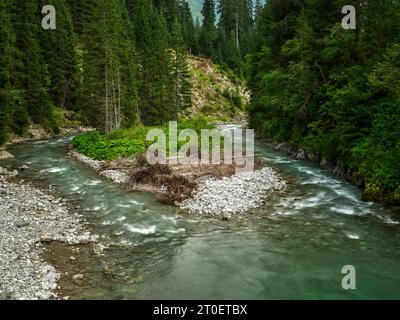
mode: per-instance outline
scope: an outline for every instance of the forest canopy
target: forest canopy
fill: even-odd
[[[249,111],[251,124],[263,135],[272,141],[287,142],[306,151],[312,157],[342,168],[350,174],[362,178],[365,184],[365,194],[368,199],[400,202],[400,80],[400,3],[394,0],[378,1],[355,1],[357,16],[357,26],[355,30],[346,30],[341,26],[343,6],[347,5],[349,1],[335,0],[269,0],[258,18],[254,33],[254,49],[247,57],[248,81],[253,93],[252,105]]]
[[[47,4],[44,0],[0,1],[0,145],[6,143],[12,134],[22,135],[32,123],[40,124],[49,131],[58,132],[60,125],[60,114],[65,110],[73,111],[81,122],[108,133],[116,129],[160,125],[177,118],[192,105],[192,87],[188,66],[188,54],[210,59],[236,78],[245,78],[252,93],[252,101],[248,111],[250,125],[270,141],[288,143],[295,148],[302,149],[311,158],[341,169],[347,176],[362,182],[368,199],[396,202],[400,201],[400,53],[400,3],[396,0],[372,1],[354,1],[356,12],[356,29],[342,28],[342,8],[350,3],[342,0],[202,0],[201,20],[193,18],[188,0],[53,0],[57,13],[57,27],[54,31],[41,29],[42,7]]]

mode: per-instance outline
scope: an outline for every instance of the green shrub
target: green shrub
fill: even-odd
[[[232,90],[226,89],[225,89],[222,94],[224,97],[230,101],[232,111],[236,110],[234,109],[238,109],[242,110],[243,108],[243,101],[241,96],[236,92]]]
[[[72,142],[73,147],[79,152],[95,160],[100,160],[111,161],[120,158],[134,156],[144,153],[149,145],[153,143],[146,141],[146,137],[149,130],[153,129],[153,127],[137,126],[137,127],[126,129],[114,130],[107,134],[99,132],[91,132],[75,137]],[[200,140],[201,129],[213,129],[214,127],[209,124],[206,118],[202,117],[193,118],[183,119],[178,123],[178,131],[185,129],[192,129],[196,131]],[[164,124],[160,129],[166,133],[167,141],[168,143],[169,135],[169,124]],[[178,147],[182,146],[187,142],[179,142]],[[167,150],[170,148],[167,144]]]
[[[103,134],[98,132],[91,132],[74,138],[72,144],[77,151],[95,160],[114,160],[120,157],[127,157],[139,154],[145,152],[146,146],[142,140],[126,138],[111,140]]]
[[[359,173],[365,178],[367,186],[366,191],[368,195],[377,195],[385,194],[393,200],[400,201],[400,139],[399,141],[400,127],[399,104],[395,101],[388,99],[383,99],[378,103],[380,113],[376,115],[376,119],[374,120],[370,134],[359,142],[352,150],[353,154],[356,158],[359,164]]]

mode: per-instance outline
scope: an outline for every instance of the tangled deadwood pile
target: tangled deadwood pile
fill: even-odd
[[[191,181],[186,177],[174,174],[169,166],[165,165],[153,165],[155,166],[146,165],[145,167],[131,174],[130,186],[134,187],[140,184],[151,185],[158,188],[162,188],[166,189],[166,193],[159,195],[159,201],[168,204],[174,204],[177,202],[181,202],[191,197],[196,189],[197,188],[197,184]]]

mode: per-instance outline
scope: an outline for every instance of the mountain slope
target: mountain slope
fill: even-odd
[[[242,81],[233,74],[221,69],[218,65],[213,64],[211,60],[201,58],[193,56],[189,56],[189,67],[192,77],[191,81],[193,86],[192,93],[192,99],[193,105],[191,109],[187,111],[186,116],[197,116],[199,115],[207,117],[210,121],[241,121],[246,119],[245,112],[246,108],[249,103],[250,99],[249,91]]]

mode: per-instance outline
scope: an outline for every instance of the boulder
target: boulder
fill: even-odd
[[[5,168],[0,167],[0,176],[3,176],[7,178],[13,178],[17,176],[19,175],[17,174],[19,174],[17,170],[11,171],[10,171]]]
[[[21,221],[17,221],[13,224],[18,228],[20,228],[25,227],[30,225],[30,222],[22,220]]]
[[[72,277],[73,283],[74,281],[77,285],[81,285],[83,280],[84,280],[84,275],[82,274],[77,274]]]
[[[0,150],[0,160],[5,160],[9,159],[14,158],[14,156],[8,152],[4,150]]]

